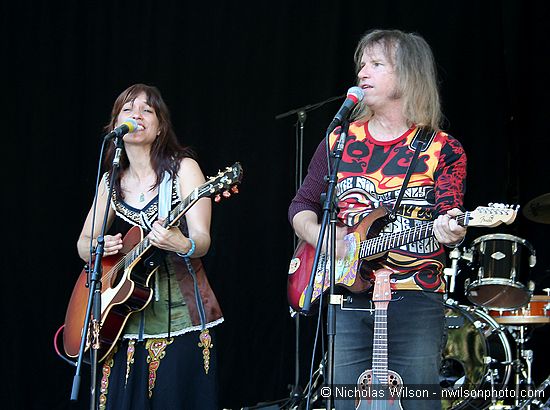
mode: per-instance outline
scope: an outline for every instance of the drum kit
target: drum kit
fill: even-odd
[[[511,390],[504,400],[497,395],[485,399],[476,393],[452,400],[443,400],[443,409],[513,409],[544,408],[549,405],[548,392],[537,395],[533,390],[543,393],[550,384],[550,376],[538,387],[534,387],[532,377],[533,351],[526,348],[525,344],[529,339],[533,329],[550,323],[550,289],[543,289],[544,295],[533,295],[536,286],[529,279],[530,271],[536,264],[535,249],[524,239],[511,235],[498,233],[478,237],[462,252],[456,248],[450,254],[452,268],[444,269],[449,286],[446,302],[447,341],[444,348],[440,371],[441,387],[445,389],[480,390]],[[550,194],[545,194],[529,202],[525,207],[524,215],[535,222],[550,223]],[[465,270],[469,276],[464,282],[464,295],[471,304],[462,304],[450,298],[454,288],[454,282],[457,271],[458,261],[467,261],[461,270]]]

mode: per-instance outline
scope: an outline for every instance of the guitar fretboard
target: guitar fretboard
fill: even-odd
[[[168,218],[167,217],[162,226],[166,228],[173,225],[186,213],[188,209],[192,206],[201,198],[209,195],[216,191],[213,183],[208,182],[194,189],[186,198],[170,211]],[[136,259],[142,255],[152,246],[148,237],[145,237],[141,242],[136,245],[133,249],[116,263],[110,270],[111,274],[102,278],[102,282],[110,280],[110,278],[120,270],[124,268],[125,269],[132,265]]]
[[[387,308],[382,308],[376,307],[375,312],[374,334],[373,339],[373,347],[372,368],[373,374],[378,380],[378,384],[387,385],[388,379],[388,360],[387,345],[388,341],[387,334]]]
[[[403,231],[375,237],[362,241],[359,246],[359,258],[366,258],[416,241],[427,238],[433,235],[433,221]],[[460,215],[455,218],[458,223],[463,226],[466,226],[469,219],[469,212]]]

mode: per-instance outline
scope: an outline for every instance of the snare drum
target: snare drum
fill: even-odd
[[[440,369],[440,384],[443,389],[470,391],[491,388],[500,389],[507,385],[511,375],[512,351],[509,341],[509,334],[481,309],[457,304],[447,304],[447,308],[445,313],[448,332],[447,342],[443,352],[443,358]],[[486,404],[490,402],[490,397],[486,400],[473,394],[450,400],[442,400],[442,408],[445,410],[485,408]]]
[[[534,295],[526,306],[510,311],[490,311],[489,313],[496,322],[507,325],[515,325],[538,324],[550,323],[550,296],[546,295]]]
[[[471,243],[471,250],[473,258],[471,265],[472,283],[468,278],[465,283],[465,292],[469,301],[475,305],[498,310],[513,310],[527,304],[531,297],[533,285],[528,283],[529,271],[536,264],[535,252],[532,246],[524,239],[509,234],[492,234],[479,237]]]

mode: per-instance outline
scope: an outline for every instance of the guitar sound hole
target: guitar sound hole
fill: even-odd
[[[119,269],[114,275],[113,280],[112,278],[112,283],[111,287],[114,288],[118,286],[118,285],[121,281],[123,277],[124,269]]]

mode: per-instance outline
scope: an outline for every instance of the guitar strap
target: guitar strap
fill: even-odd
[[[173,180],[168,172],[165,172],[163,180],[159,187],[159,201],[158,218],[164,218],[168,217],[171,210],[172,186]],[[187,268],[193,279],[194,284],[195,300],[201,324],[201,331],[204,331],[206,326],[206,316],[203,303],[199,289],[197,276],[189,257],[184,257]],[[169,283],[170,287],[170,276],[168,273]]]
[[[165,171],[163,179],[159,186],[159,193],[158,214],[158,218],[167,218],[171,210],[172,188],[173,180],[170,175],[167,171]]]
[[[404,195],[406,189],[413,172],[414,172],[419,155],[421,151],[425,151],[434,139],[437,133],[438,132],[427,127],[420,127],[417,131],[411,143],[411,147],[414,148],[414,153],[402,184],[399,194],[393,207],[389,212],[388,216],[391,221],[395,221],[398,208]]]

